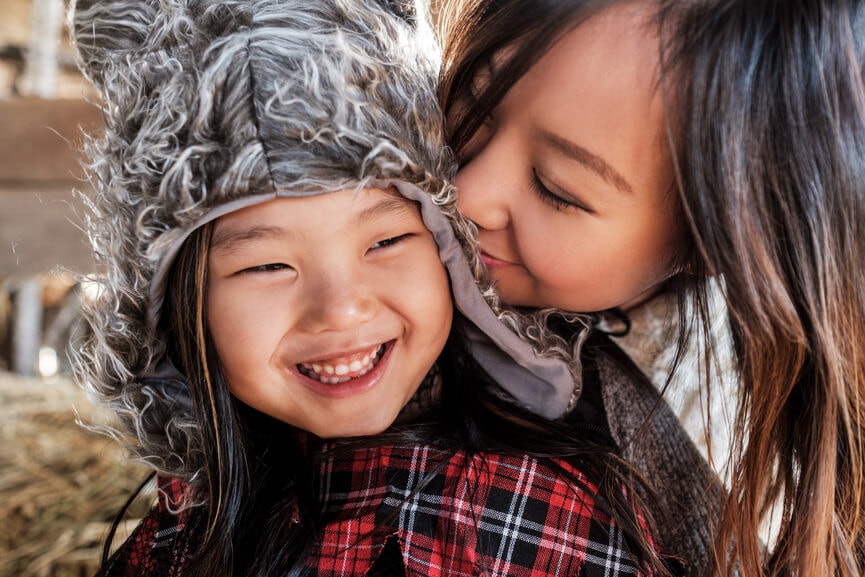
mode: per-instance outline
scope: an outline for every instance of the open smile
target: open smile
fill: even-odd
[[[376,386],[383,377],[387,369],[391,354],[395,347],[396,339],[367,349],[336,357],[300,363],[291,367],[291,372],[295,374],[303,385],[319,396],[335,399],[347,398],[355,395],[362,394]]]
[[[361,351],[345,356],[301,363],[297,364],[297,369],[301,374],[325,384],[342,384],[365,375],[375,368],[383,357],[387,347],[387,343],[382,343],[365,351]]]

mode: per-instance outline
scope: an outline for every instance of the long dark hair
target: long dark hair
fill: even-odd
[[[205,317],[207,256],[212,225],[206,225],[195,232],[181,249],[170,276],[163,318],[169,349],[179,351],[174,363],[183,368],[188,380],[204,463],[202,476],[190,480],[195,500],[204,503],[190,521],[203,531],[194,561],[189,564],[190,575],[257,575],[289,574],[299,570],[320,524],[318,498],[314,489],[314,470],[322,457],[320,440],[249,408],[231,396],[208,337]],[[651,532],[650,506],[645,506],[638,497],[642,486],[636,473],[618,457],[609,435],[594,429],[545,420],[501,398],[490,379],[467,353],[459,328],[454,329],[436,365],[443,384],[440,404],[414,421],[373,437],[343,441],[329,451],[348,451],[367,446],[419,443],[438,446],[452,455],[458,452],[530,455],[548,463],[574,483],[575,490],[590,491],[601,506],[622,528],[627,546],[641,565],[657,575],[669,574],[646,535]],[[553,459],[565,459],[599,487],[593,490],[554,463]],[[296,506],[302,523],[291,524],[284,513],[291,506]]]
[[[741,386],[740,410],[734,437],[742,453],[734,456],[731,491],[715,544],[720,574],[763,575],[862,575],[865,556],[863,532],[865,477],[863,442],[865,421],[865,77],[865,3],[852,1],[808,2],[706,0],[695,2],[659,2],[660,58],[669,132],[691,247],[683,263],[689,274],[676,277],[670,285],[681,303],[694,302],[698,315],[681,324],[680,346],[699,322],[710,335],[704,283],[694,281],[714,273],[721,278],[728,307]],[[548,3],[525,0],[466,0],[464,13],[445,22],[445,62],[441,98],[450,122],[450,138],[457,154],[506,92],[557,39],[609,2],[578,1]],[[498,49],[510,44],[518,49],[480,94],[472,94],[472,79]],[[758,528],[781,498],[782,514],[777,540],[768,557],[762,555]],[[711,384],[711,363],[706,358],[704,377]],[[530,14],[530,25],[521,27],[518,20]]]
[[[863,524],[865,393],[865,60],[865,4],[840,0],[833,2],[748,2],[694,3],[684,10],[673,5],[661,12],[668,94],[675,141],[682,199],[693,234],[708,268],[722,274],[741,377],[741,409],[736,430],[741,452],[733,470],[730,502],[720,535],[721,543],[733,541],[734,557],[749,574],[759,574],[760,546],[754,529],[780,497],[783,506],[778,543],[764,563],[768,574],[859,576],[864,569]],[[733,572],[722,555],[722,573]]]

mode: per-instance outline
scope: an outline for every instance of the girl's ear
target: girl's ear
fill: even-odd
[[[70,11],[70,27],[78,55],[79,66],[86,77],[101,89],[110,75],[109,71],[125,64],[129,55],[144,48],[156,25],[158,12],[158,0],[75,0]]]

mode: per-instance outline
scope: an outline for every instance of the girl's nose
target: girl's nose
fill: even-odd
[[[350,331],[367,322],[375,316],[377,301],[373,285],[357,273],[353,273],[349,268],[338,270],[331,269],[317,272],[315,279],[306,278],[306,294],[298,320],[298,327],[309,333]]]

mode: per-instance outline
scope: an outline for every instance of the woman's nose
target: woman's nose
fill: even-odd
[[[503,230],[510,224],[512,197],[508,182],[516,182],[508,175],[511,169],[507,165],[508,159],[501,153],[503,148],[493,139],[485,144],[483,148],[459,169],[454,181],[458,191],[458,206],[461,212],[481,229],[490,230]]]

